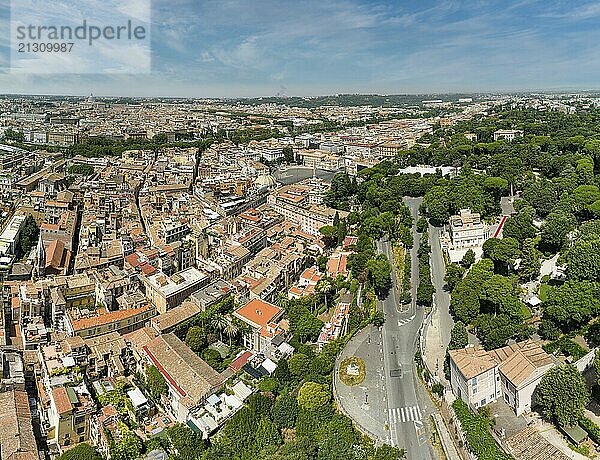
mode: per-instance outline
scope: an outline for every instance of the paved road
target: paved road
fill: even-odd
[[[365,431],[382,442],[405,449],[407,460],[428,460],[436,458],[429,443],[428,416],[435,411],[416,374],[414,363],[414,357],[418,344],[418,334],[423,318],[423,310],[417,307],[415,302],[418,283],[418,259],[417,255],[419,238],[414,225],[413,229],[414,245],[411,254],[412,281],[411,286],[413,302],[406,310],[400,311],[395,289],[391,289],[386,298],[379,302],[378,306],[385,314],[385,322],[382,328],[369,327],[357,334],[342,353],[341,358],[354,355],[363,358],[366,364],[367,378],[359,387],[347,387],[336,378],[335,382],[337,398],[343,410]],[[378,251],[386,255],[393,264],[393,257],[390,241],[382,240],[377,243]],[[421,199],[407,199],[405,201],[411,210],[415,223]],[[399,282],[392,273],[394,283]]]
[[[432,372],[437,374],[441,382],[446,383],[443,370],[443,363],[445,356],[445,352],[450,340],[450,335],[454,322],[452,317],[449,312],[450,300],[450,295],[444,288],[445,265],[439,239],[440,235],[440,229],[429,225],[429,235],[431,250],[431,265],[432,281],[435,288],[435,309],[432,315],[431,324],[426,330],[425,341],[425,354],[424,359]]]

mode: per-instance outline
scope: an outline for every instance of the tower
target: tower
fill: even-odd
[[[34,271],[37,277],[43,277],[45,274],[45,269],[46,255],[43,241],[41,231],[40,233],[36,250],[35,264]]]

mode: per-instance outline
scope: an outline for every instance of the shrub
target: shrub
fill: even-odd
[[[510,460],[512,457],[503,452],[497,444],[489,431],[489,421],[486,416],[472,413],[464,401],[457,399],[451,404],[461,424],[462,428],[465,433],[468,446],[471,451],[476,455],[479,460]]]

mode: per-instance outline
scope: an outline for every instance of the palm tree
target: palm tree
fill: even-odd
[[[227,326],[228,322],[226,318],[223,316],[216,314],[211,320],[211,324],[212,328],[219,331],[219,335],[222,343],[222,335],[223,331]]]
[[[329,296],[335,293],[335,286],[332,279],[329,277],[325,277],[318,281],[315,290],[317,293],[323,296],[325,305],[327,310],[329,309],[328,300]]]
[[[233,345],[232,344],[232,338],[236,336],[237,336],[240,331],[240,327],[238,322],[234,319],[230,319],[227,325],[224,329],[225,334],[228,336],[229,340],[229,346]]]
[[[289,304],[289,299],[286,291],[282,291],[277,294],[277,297],[275,302],[277,305],[285,310],[288,308]]]

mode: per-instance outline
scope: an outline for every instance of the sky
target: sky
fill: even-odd
[[[59,94],[114,96],[215,97],[246,97],[278,95],[303,96],[345,93],[368,93],[391,94],[539,90],[600,90],[600,2],[570,0],[463,0],[400,0],[394,1],[334,0],[120,0],[119,4],[151,2],[151,72],[115,73],[11,73],[10,38],[10,0],[0,0],[0,93]],[[70,7],[76,1],[102,20],[111,21],[110,9],[98,7],[106,0],[47,0],[46,2]],[[119,57],[135,68],[143,69],[146,63],[137,54],[124,54]],[[72,70],[68,56],[57,56],[64,71]],[[30,14],[43,16],[44,7]],[[119,49],[107,53],[117,57]]]

